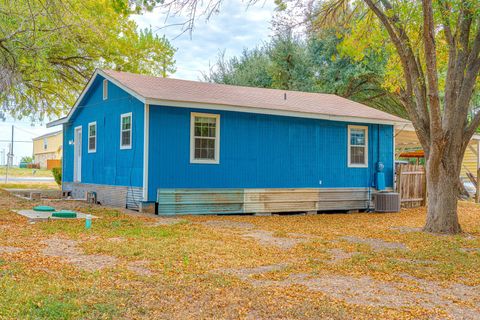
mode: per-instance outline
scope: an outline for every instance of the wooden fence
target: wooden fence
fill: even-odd
[[[410,208],[422,206],[426,206],[426,182],[425,167],[421,165],[400,165],[397,167],[396,178],[396,190],[400,195],[402,207]]]
[[[62,163],[61,160],[53,159],[48,159],[47,162],[47,169],[52,170],[50,169],[56,168],[60,168],[62,167]]]

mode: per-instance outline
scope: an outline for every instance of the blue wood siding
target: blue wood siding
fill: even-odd
[[[377,161],[383,162],[387,188],[393,186],[393,126],[369,124],[369,168],[349,168],[347,162],[347,128],[350,123],[333,121],[235,112],[156,106],[151,105],[150,110],[149,183],[148,201],[155,201],[157,188],[335,188],[368,187],[374,185],[374,174]],[[191,112],[200,112],[220,114],[220,164],[190,164],[190,116]]]
[[[68,142],[74,141],[74,128],[82,125],[82,172],[81,183],[87,183],[126,186],[143,187],[143,143],[144,121],[144,104],[126,92],[110,82],[108,84],[108,99],[103,101],[102,77],[98,76],[73,116],[71,122],[64,126],[64,133],[63,180],[67,182],[73,182],[74,154],[74,146]],[[132,112],[132,149],[120,150],[120,114]],[[88,153],[88,123],[97,121],[97,145],[95,153]]]

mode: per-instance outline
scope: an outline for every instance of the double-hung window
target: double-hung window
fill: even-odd
[[[121,114],[120,133],[120,149],[131,149],[132,145],[132,113]]]
[[[96,122],[92,122],[88,124],[88,153],[94,153],[96,152],[97,136],[97,127]]]
[[[349,125],[348,128],[348,167],[368,167],[368,126],[359,126]]]
[[[216,114],[195,113],[191,113],[191,123],[190,162],[192,163],[219,164],[220,132],[220,115]]]

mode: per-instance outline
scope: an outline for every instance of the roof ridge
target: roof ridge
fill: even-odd
[[[265,90],[272,91],[276,91],[282,93],[293,93],[313,95],[318,95],[333,96],[344,99],[350,100],[346,98],[333,93],[314,92],[295,90],[278,89],[274,88],[256,87],[252,86],[240,85],[227,84],[210,82],[185,79],[181,79],[168,77],[162,77],[144,74],[135,73],[131,72],[124,71],[120,71],[108,69],[98,69],[108,74],[111,72],[114,73],[126,74],[134,76],[138,76],[157,79],[166,81],[170,80],[182,82],[201,84],[216,86],[220,87],[252,89],[260,91]]]

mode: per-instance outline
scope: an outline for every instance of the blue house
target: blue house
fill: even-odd
[[[335,95],[233,86],[156,77],[106,70],[97,70],[66,117],[52,122],[48,126],[63,125],[64,146],[62,188],[76,198],[85,198],[87,192],[95,192],[99,202],[103,204],[145,210],[157,202],[159,214],[269,212],[368,209],[373,192],[392,189],[394,181],[394,124],[406,122],[397,117]]]

